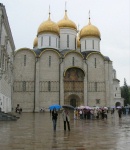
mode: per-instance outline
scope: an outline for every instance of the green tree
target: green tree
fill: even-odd
[[[127,106],[125,105],[130,104],[130,89],[127,84],[126,79],[124,79],[124,84],[121,88],[121,97],[124,98],[124,105]]]

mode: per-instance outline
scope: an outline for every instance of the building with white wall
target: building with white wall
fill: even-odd
[[[13,73],[14,77],[13,88],[13,108],[18,104],[22,107],[24,112],[37,112],[43,107],[47,108],[53,104],[61,104],[59,105],[68,104],[73,105],[74,107],[82,105],[108,107],[119,105],[123,106],[123,100],[121,96],[119,81],[114,74],[115,73],[113,67],[112,62],[109,57],[105,56],[101,52],[100,48],[101,36],[99,29],[91,23],[90,16],[87,25],[85,25],[78,33],[76,24],[67,16],[67,10],[65,10],[65,14],[63,18],[59,21],[57,23],[51,20],[50,12],[48,19],[39,25],[33,45],[33,49],[27,48],[23,48],[19,49],[15,52],[14,59],[14,68]]]
[[[8,19],[4,5],[0,3],[0,106],[1,110],[5,112],[9,112],[12,111],[12,96],[13,88],[12,90],[13,84],[13,59],[15,47],[11,31]]]

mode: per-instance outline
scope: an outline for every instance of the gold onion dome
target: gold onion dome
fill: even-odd
[[[38,45],[38,39],[37,36],[34,40],[33,45],[33,47],[37,47]]]
[[[38,33],[37,31],[38,34],[50,32],[54,33],[58,35],[59,35],[59,28],[57,24],[55,22],[51,21],[50,17],[50,13],[49,12],[49,16],[48,20],[42,23],[41,24],[38,29]]]
[[[71,28],[77,30],[77,27],[75,23],[68,18],[67,14],[67,10],[65,10],[65,13],[64,18],[57,23],[60,29],[61,28]]]
[[[101,39],[100,31],[99,31],[97,27],[91,24],[90,19],[89,17],[89,21],[88,25],[83,27],[80,32],[80,39],[84,37],[96,37]]]

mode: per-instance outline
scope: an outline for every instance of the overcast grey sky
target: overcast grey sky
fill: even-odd
[[[124,78],[126,78],[127,84],[130,85],[130,1],[128,0],[0,0],[5,6],[12,32],[16,48],[16,50],[23,47],[32,48],[34,39],[37,34],[37,30],[40,24],[48,19],[49,6],[50,4],[51,17],[52,21],[57,22],[63,18],[64,14],[65,6],[65,1],[67,4],[66,6],[68,14],[68,17],[78,25],[79,23],[79,29],[83,28],[84,26],[88,24],[88,13],[90,9],[91,24],[97,26],[100,31],[101,35],[101,41],[100,45],[102,54],[109,57],[113,62],[113,66],[115,70],[116,68],[117,73],[117,77],[120,81],[121,87],[124,83]]]

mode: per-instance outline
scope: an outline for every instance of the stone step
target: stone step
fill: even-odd
[[[0,121],[16,121],[16,120],[20,118],[16,116],[8,113],[0,112]]]

